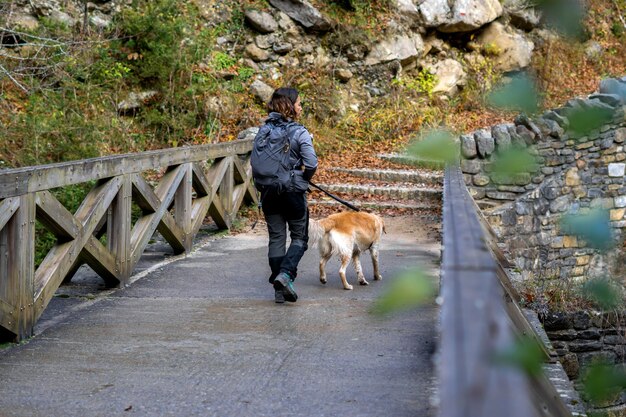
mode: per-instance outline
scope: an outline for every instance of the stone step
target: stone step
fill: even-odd
[[[444,168],[445,164],[442,161],[420,158],[405,154],[393,153],[388,154],[378,154],[377,156],[381,159],[389,161],[394,163],[413,166],[440,170]]]
[[[398,200],[408,200],[441,204],[442,192],[442,188],[415,187],[381,186],[362,185],[352,184],[317,184],[322,188],[331,193],[367,194],[386,197]]]
[[[430,212],[429,216],[436,221],[440,221],[440,213],[439,215],[440,206],[432,203],[407,203],[388,201],[372,201],[350,200],[349,203],[360,209],[369,209],[373,210],[380,209],[391,209],[416,210]],[[309,206],[317,205],[320,206],[326,206],[341,207],[347,210],[351,209],[330,197],[326,197],[322,199],[312,199],[308,200]]]
[[[440,171],[434,171],[422,172],[414,170],[399,170],[377,169],[371,169],[361,168],[357,169],[337,168],[332,168],[330,171],[346,173],[355,176],[375,180],[391,182],[402,182],[419,184],[431,186],[442,186],[443,182],[443,173]]]

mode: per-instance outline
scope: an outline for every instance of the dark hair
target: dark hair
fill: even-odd
[[[296,115],[295,104],[298,98],[298,91],[294,88],[283,87],[277,89],[273,92],[272,97],[268,105],[268,109],[272,112],[278,112],[288,119],[294,119]]]

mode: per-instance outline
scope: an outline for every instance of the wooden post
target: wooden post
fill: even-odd
[[[107,240],[108,248],[115,258],[118,276],[122,279],[119,283],[107,282],[107,285],[114,286],[118,284],[124,285],[128,280],[131,274],[131,246],[130,242],[132,225],[131,220],[132,184],[130,175],[124,175],[120,189],[111,206],[108,213],[107,230]]]
[[[233,207],[234,176],[233,156],[226,157],[227,164],[226,171],[220,186],[220,198],[224,211],[226,224],[228,228],[230,228],[235,215]]]
[[[9,243],[8,241],[9,267],[8,276],[10,284],[10,290],[14,293],[8,295],[15,309],[13,316],[16,320],[16,340],[18,341],[32,336],[35,322],[34,317],[34,264],[35,207],[35,193],[30,193],[19,197],[20,205],[13,218],[8,225]]]
[[[184,232],[183,244],[187,253],[192,249],[193,237],[191,234],[191,217],[192,195],[193,165],[189,163],[181,166],[181,167],[185,172],[184,176],[176,192],[174,200],[174,215],[176,223]]]

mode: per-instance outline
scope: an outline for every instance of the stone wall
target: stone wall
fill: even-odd
[[[468,188],[490,223],[503,241],[511,259],[527,278],[541,274],[546,278],[582,278],[605,273],[622,249],[626,225],[626,154],[624,147],[626,136],[626,77],[614,81],[618,91],[607,88],[589,97],[570,100],[563,108],[550,111],[533,120],[523,116],[516,118],[514,123],[498,125],[461,136],[460,143],[463,158],[461,165]],[[583,213],[593,208],[607,209],[618,250],[605,254],[595,251],[575,236],[566,234],[558,225],[562,216],[569,213]],[[527,172],[507,176],[493,174],[492,166],[497,155],[511,146],[523,147],[536,157],[538,163]],[[570,127],[582,116],[581,110],[600,111],[608,115],[603,125],[583,136],[576,134]]]
[[[624,363],[626,358],[626,316],[622,313],[598,313],[583,311],[571,313],[551,313],[544,320],[544,329],[557,353],[565,371],[570,378],[580,390],[580,381],[586,367],[600,359],[612,364]],[[599,416],[626,416],[626,392],[621,392],[601,403],[587,406],[590,415]]]

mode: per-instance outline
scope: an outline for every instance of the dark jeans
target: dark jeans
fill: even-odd
[[[271,270],[270,283],[279,273],[286,272],[295,280],[299,261],[308,247],[308,221],[309,215],[305,192],[286,192],[279,194],[267,192],[262,194],[262,206],[269,233],[268,256]],[[289,247],[286,247],[287,239],[287,226],[291,240]]]

